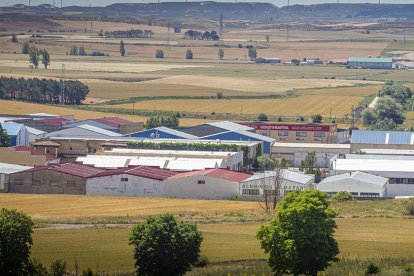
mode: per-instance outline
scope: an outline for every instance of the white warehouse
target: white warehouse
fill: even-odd
[[[380,198],[387,197],[387,192],[389,180],[386,178],[357,171],[328,177],[322,181],[317,185],[317,189],[324,192],[328,193],[329,196],[332,196],[339,192],[344,191],[350,192],[354,197],[363,198]]]

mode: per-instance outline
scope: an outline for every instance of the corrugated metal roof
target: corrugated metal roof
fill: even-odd
[[[59,158],[54,156],[43,152],[41,151],[36,150],[31,147],[23,146],[15,146],[14,148],[16,152],[29,152],[32,154],[30,155],[40,156],[44,156],[46,161],[51,161],[61,159]]]
[[[273,144],[273,147],[290,148],[314,148],[333,149],[350,149],[350,144],[330,144],[310,143],[287,143],[277,142]]]
[[[153,129],[155,131],[160,131],[173,135],[187,139],[198,139],[199,137],[193,135],[180,131],[165,127],[161,126]]]
[[[27,116],[38,117],[57,117],[58,115],[46,113],[34,113],[32,114],[26,114]]]
[[[84,165],[76,163],[63,163],[65,164],[60,164],[47,166],[43,167],[37,167],[27,170],[28,171],[36,171],[49,170],[63,173],[67,174],[84,178],[88,178],[99,173],[101,173],[105,171],[104,169],[101,169],[86,165]],[[16,172],[19,173],[21,172]]]
[[[314,176],[308,175],[301,173],[285,169],[281,169],[281,177],[285,180],[286,180],[303,184],[306,184],[310,182],[313,182],[314,178]],[[245,180],[245,182],[258,180],[261,179],[275,176],[275,172],[271,171],[267,171],[262,173],[258,173]]]
[[[95,175],[92,178],[110,176],[112,175],[127,174],[145,178],[153,179],[158,180],[163,180],[172,176],[179,174],[179,172],[163,169],[155,167],[145,166],[138,166],[136,167],[129,167],[110,170],[105,171]]]
[[[117,133],[107,130],[93,126],[85,124],[86,125],[81,125],[76,127],[79,128],[87,130],[98,133],[104,135],[114,137],[120,137],[123,135],[118,133]]]
[[[228,121],[220,121],[222,122],[218,122],[208,123],[208,125],[209,125],[220,128],[230,131],[237,131],[241,130],[248,131],[254,130],[253,128],[243,125],[235,123]]]
[[[269,142],[271,143],[275,141],[275,139],[271,138],[251,132],[242,130],[236,130],[234,131],[228,131],[216,134],[210,135],[211,136],[201,137],[204,139],[211,137],[219,136],[219,135],[231,133],[235,133],[240,134],[244,136],[250,137],[261,141]]]
[[[177,158],[169,161],[167,165],[167,168],[171,170],[183,171],[198,170],[217,168],[225,167],[225,162],[221,159],[205,159],[185,158]]]
[[[110,125],[104,124],[103,123],[92,120],[83,120],[81,121],[71,122],[67,124],[64,125],[63,128],[72,128],[83,125],[88,125],[103,129],[104,129],[116,132],[117,128]]]
[[[351,144],[382,144],[405,145],[414,145],[414,132],[392,131],[380,131],[358,130],[353,130],[351,138]]]
[[[5,163],[0,163],[0,174],[10,174],[18,172],[23,171],[30,169],[32,169],[32,167],[18,165]]]
[[[14,136],[18,135],[18,134],[24,126],[23,124],[19,124],[10,122],[5,122],[7,123],[1,123],[2,128],[6,131],[9,136]]]
[[[334,171],[352,171],[375,172],[407,172],[414,173],[414,160],[380,160],[376,159],[372,160],[362,159],[336,159],[332,166]]]
[[[328,177],[321,181],[318,185],[330,183],[339,181],[352,179],[363,182],[382,186],[386,184],[389,180],[386,178],[370,174],[358,171],[355,172],[347,173]]]
[[[347,60],[353,62],[372,62],[379,63],[383,62],[388,63],[392,62],[394,60],[391,58],[378,58],[360,57],[351,57]]]
[[[108,125],[115,127],[118,127],[122,125],[125,125],[133,123],[133,122],[130,121],[122,118],[116,117],[105,117],[101,118],[93,119],[95,121]]]
[[[76,161],[81,162],[86,165],[92,165],[99,168],[114,168],[127,167],[131,158],[132,157],[122,156],[109,156],[93,155],[89,155],[85,157],[78,157]]]
[[[228,170],[229,169],[208,169],[206,170],[196,171],[178,174],[169,178],[170,179],[175,179],[191,177],[198,176],[206,176],[237,182],[241,182],[251,177],[253,175],[240,172]]]
[[[26,126],[26,128],[29,133],[35,135],[39,135],[47,133],[41,130],[36,129],[31,127]]]
[[[131,159],[129,164],[132,165],[150,166],[163,168],[167,168],[167,165],[172,158],[168,158],[150,157],[141,157],[137,158]]]

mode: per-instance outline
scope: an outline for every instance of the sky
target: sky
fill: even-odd
[[[90,4],[93,6],[106,6],[115,3],[134,3],[151,2],[155,3],[158,0],[63,0],[64,6],[78,5],[83,6],[87,6]],[[290,5],[299,4],[305,4],[328,3],[336,3],[338,0],[290,0]],[[274,4],[280,6],[286,5],[287,0],[239,0],[239,2],[269,2]],[[16,4],[28,4],[28,0],[0,0],[0,6],[8,6]],[[60,0],[31,0],[32,5],[47,4],[53,4],[54,1],[58,7],[60,4]],[[414,0],[381,0],[382,3],[397,4],[414,4]],[[340,0],[340,2],[349,3],[378,3],[378,0]],[[170,2],[181,1],[179,0],[168,0],[162,1],[163,2]],[[225,2],[232,2],[234,1],[228,0],[219,0]]]

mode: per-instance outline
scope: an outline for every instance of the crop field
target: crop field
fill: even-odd
[[[135,109],[180,111],[209,113],[213,112],[220,113],[247,114],[254,114],[265,113],[275,115],[295,116],[304,115],[320,114],[324,116],[336,116],[341,117],[351,112],[352,106],[356,106],[367,96],[374,94],[378,91],[379,86],[359,86],[361,87],[339,88],[313,89],[308,89],[297,91],[293,97],[270,99],[219,99],[197,100],[188,99],[172,100],[152,100],[136,102],[134,106]],[[106,107],[131,109],[132,104],[122,104],[118,105],[112,105]]]

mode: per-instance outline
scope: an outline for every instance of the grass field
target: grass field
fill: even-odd
[[[210,113],[254,114],[265,113],[273,115],[296,116],[305,115],[320,114],[324,116],[333,116],[342,117],[351,112],[353,106],[357,106],[364,98],[377,92],[379,88],[378,86],[359,86],[361,87],[339,88],[313,89],[308,89],[296,91],[293,97],[270,99],[219,99],[198,100],[194,99],[166,100],[152,100],[136,102],[134,105],[129,103],[125,104],[105,106],[109,108],[136,109],[150,110],[179,111]]]

